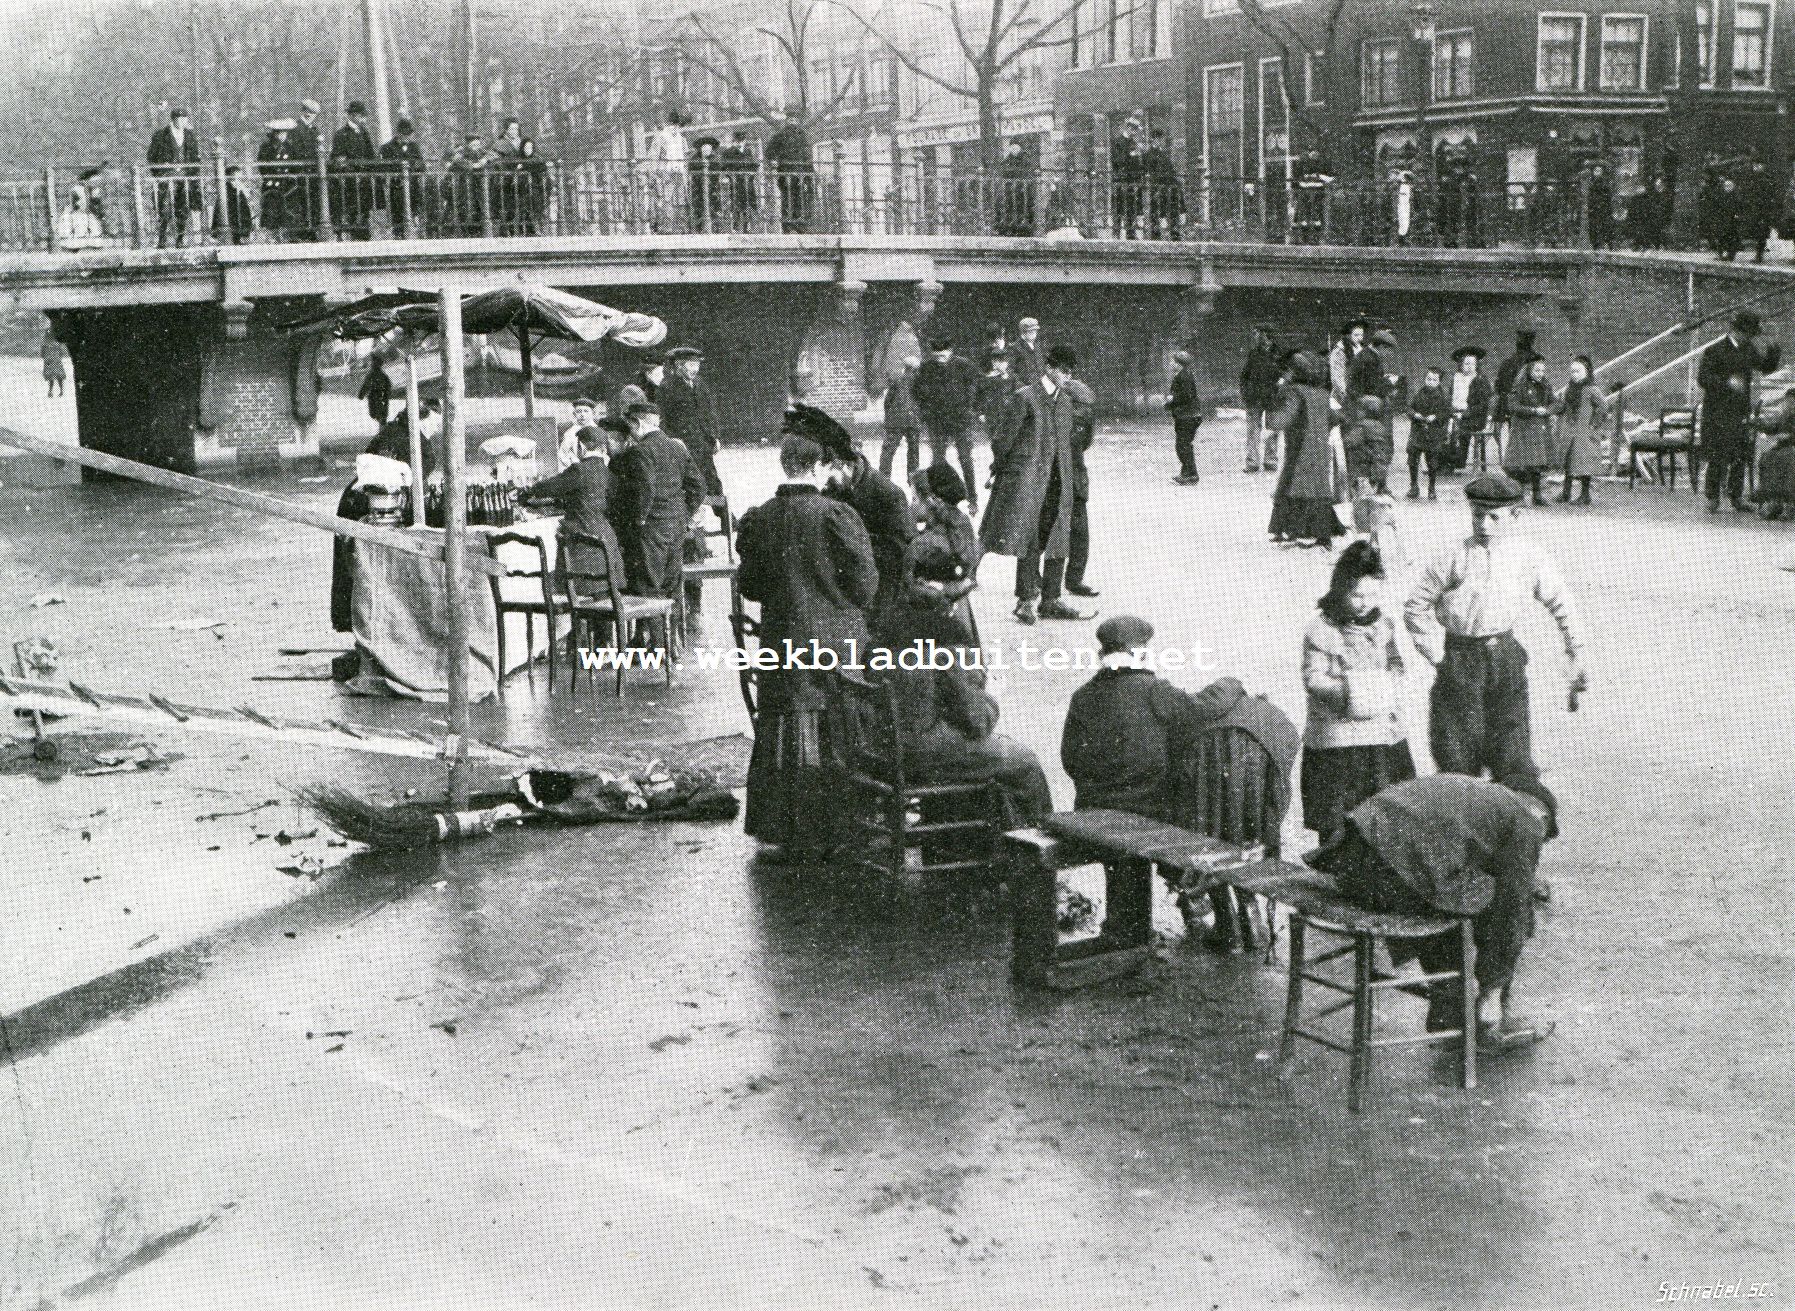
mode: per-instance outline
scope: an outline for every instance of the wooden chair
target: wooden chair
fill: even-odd
[[[736,525],[726,496],[719,495],[705,498],[704,505],[714,513],[719,526],[714,529],[707,527],[700,530],[700,537],[707,543],[715,537],[722,540],[721,558],[713,551],[706,560],[684,564],[682,569],[683,578],[690,583],[708,579],[725,578],[729,580],[731,599],[730,610],[732,614],[741,611],[741,600],[737,578],[739,564],[734,545]],[[686,625],[685,596],[683,587],[676,599],[676,619],[682,629]]]
[[[559,614],[567,609],[565,595],[557,593],[553,571],[549,567],[547,543],[538,537],[516,533],[502,532],[484,536],[488,556],[498,563],[500,546],[513,544],[533,550],[537,558],[536,570],[506,568],[503,579],[537,579],[541,590],[541,599],[511,600],[502,596],[502,578],[488,575],[497,619],[498,692],[502,698],[508,665],[506,658],[506,619],[509,614],[524,614],[526,625],[526,643],[529,654],[526,669],[533,684],[534,673],[534,619],[539,616],[546,617],[549,688],[552,692],[556,677],[557,630]]]
[[[671,621],[673,602],[671,598],[627,596],[622,591],[621,553],[614,536],[608,529],[601,537],[563,527],[557,570],[559,588],[572,620],[569,638],[570,692],[577,687],[581,661],[578,654],[582,632],[587,635],[589,647],[595,646],[600,633],[608,631],[613,649],[620,654],[628,648],[631,629],[638,621],[658,622],[662,635],[662,663],[668,687],[674,679]],[[616,695],[623,697],[625,668],[621,659],[616,664]]]
[[[911,867],[924,874],[991,869],[1004,808],[995,785],[987,781],[918,784],[907,779],[904,766],[904,741],[893,688],[888,683],[873,684],[842,671],[836,675],[843,701],[846,742],[844,784],[854,806],[849,829],[864,840],[856,864],[898,876]],[[921,865],[907,867],[906,856],[910,849],[920,849]]]
[[[1288,985],[1279,1057],[1280,1069],[1288,1066],[1299,1038],[1350,1055],[1349,1110],[1359,1113],[1372,1077],[1375,1053],[1382,1048],[1461,1040],[1460,1083],[1467,1090],[1476,1087],[1476,990],[1473,978],[1474,944],[1469,917],[1403,915],[1369,910],[1343,899],[1328,878],[1313,874],[1279,880],[1277,896],[1291,906]],[[1458,979],[1464,999],[1459,1028],[1401,1037],[1374,1037],[1374,1003],[1380,992],[1392,991],[1425,996],[1424,983]],[[1433,974],[1385,977],[1372,968],[1378,940],[1429,937],[1456,932],[1460,947],[1459,969]],[[1343,1009],[1351,1012],[1351,1032],[1345,1040],[1311,1026]],[[1305,1015],[1303,1008],[1306,983],[1344,997]],[[1325,972],[1323,967],[1350,954],[1352,969],[1350,981]],[[1314,955],[1307,954],[1310,930],[1340,943]]]
[[[759,622],[756,618],[749,615],[738,606],[731,613],[730,617],[735,646],[739,650],[750,655],[758,649]],[[758,724],[758,671],[745,663],[738,672],[740,692],[752,725]]]
[[[1674,489],[1676,479],[1678,454],[1685,456],[1691,482],[1698,485],[1696,443],[1698,410],[1692,406],[1661,409],[1658,430],[1655,434],[1641,435],[1629,441],[1629,490],[1635,486],[1638,475],[1640,453],[1654,455],[1661,470],[1664,458],[1668,457],[1667,487]]]
[[[1271,860],[1278,856],[1281,829],[1289,801],[1289,780],[1281,776],[1276,762],[1251,733],[1236,727],[1219,727],[1202,734],[1184,767],[1186,775],[1181,795],[1180,821],[1191,830],[1233,845],[1259,844]],[[1219,886],[1209,890],[1218,938],[1227,934],[1231,951],[1250,949],[1254,944],[1253,912],[1257,898],[1235,887]],[[1268,907],[1266,945],[1268,959],[1273,940],[1272,918]],[[1192,913],[1187,895],[1180,893],[1179,905],[1189,923]]]

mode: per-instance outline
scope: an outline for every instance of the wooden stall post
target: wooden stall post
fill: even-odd
[[[449,792],[452,806],[458,810],[467,808],[470,788],[463,757],[469,726],[468,691],[468,619],[464,581],[465,574],[466,500],[464,472],[466,432],[464,358],[460,291],[448,287],[439,292],[439,326],[445,389],[442,465],[444,476],[444,568],[449,629],[448,700],[448,735],[444,753],[449,763]]]
[[[415,355],[408,350],[405,354],[406,366],[406,411],[408,422],[409,450],[412,484],[412,527],[426,526],[426,492],[421,425],[420,402]]]

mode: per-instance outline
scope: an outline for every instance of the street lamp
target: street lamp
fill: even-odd
[[[1418,175],[1423,182],[1431,178],[1431,151],[1427,136],[1426,117],[1432,93],[1435,52],[1437,5],[1433,0],[1412,0],[1409,9],[1412,36],[1418,47],[1419,91],[1417,99],[1417,131]]]

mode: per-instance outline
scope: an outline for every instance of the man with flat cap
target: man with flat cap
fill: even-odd
[[[1027,626],[1039,619],[1082,620],[1092,616],[1065,603],[1061,597],[1072,541],[1077,462],[1074,445],[1079,403],[1069,387],[1077,362],[1071,348],[1056,346],[1048,350],[1044,376],[1015,394],[1004,423],[993,435],[992,491],[980,528],[980,539],[987,552],[1016,557],[1015,618]]]
[[[1752,374],[1774,372],[1780,363],[1780,348],[1762,341],[1762,322],[1757,313],[1746,309],[1733,316],[1726,338],[1704,350],[1696,378],[1703,394],[1698,451],[1707,464],[1705,489],[1709,513],[1717,513],[1723,486],[1734,510],[1747,510],[1743,497],[1745,473],[1754,456],[1755,440],[1751,423]]]
[[[1037,381],[1045,370],[1044,354],[1045,346],[1040,337],[1040,323],[1035,317],[1022,317],[1018,324],[1018,338],[1007,346],[1010,359],[1010,375],[1017,387],[1027,386]]]
[[[1531,768],[1502,773],[1494,782],[1443,773],[1389,785],[1349,812],[1340,835],[1306,860],[1313,867],[1335,876],[1342,896],[1375,911],[1409,915],[1470,916],[1475,949],[1476,1037],[1479,1055],[1503,1055],[1534,1045],[1552,1034],[1553,1023],[1525,1021],[1509,1009],[1519,955],[1532,932],[1537,868],[1543,844],[1557,835],[1555,798]],[[1452,931],[1432,938],[1388,940],[1393,965],[1418,958],[1425,974],[1455,972],[1461,967],[1458,933]],[[1460,979],[1428,983],[1428,1031],[1465,1029],[1466,997]]]
[[[374,189],[378,152],[367,123],[368,111],[363,101],[353,99],[346,107],[347,121],[333,136],[329,167],[336,177],[332,195],[333,219],[339,231],[356,240],[368,240],[370,236],[369,217],[374,206]]]
[[[683,579],[684,548],[692,522],[705,498],[704,480],[688,449],[662,431],[662,414],[654,404],[636,404],[626,415],[631,441],[614,459],[611,468],[613,483],[611,516],[625,550],[627,577],[632,594],[655,597],[676,597]]]
[[[708,495],[719,496],[725,494],[714,462],[719,443],[719,422],[716,400],[707,383],[699,381],[704,355],[692,346],[680,346],[668,352],[664,360],[671,368],[652,400],[660,406],[662,424],[667,434],[686,445],[703,475]]]
[[[1438,770],[1477,777],[1487,769],[1495,777],[1534,770],[1530,731],[1528,655],[1512,632],[1531,603],[1543,606],[1557,624],[1568,660],[1572,703],[1589,686],[1581,655],[1584,644],[1571,593],[1555,564],[1536,544],[1516,531],[1522,488],[1499,472],[1476,478],[1465,487],[1472,517],[1472,534],[1424,568],[1405,605],[1405,621],[1421,654],[1438,667],[1430,698],[1429,743]]]

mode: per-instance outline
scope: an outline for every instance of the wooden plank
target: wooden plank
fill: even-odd
[[[436,541],[399,530],[346,519],[268,495],[229,486],[85,448],[68,446],[0,428],[0,444],[74,463],[179,492],[221,502],[431,560],[444,560],[444,547]],[[485,575],[503,577],[503,566],[482,555],[470,553],[465,566]]]

